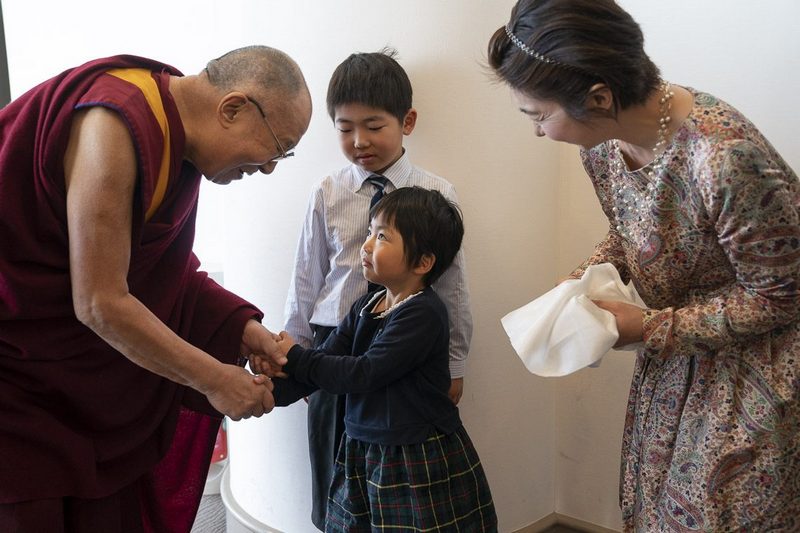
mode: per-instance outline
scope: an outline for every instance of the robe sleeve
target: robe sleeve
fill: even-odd
[[[244,328],[248,320],[256,320],[260,322],[263,318],[263,313],[251,304],[220,286],[204,272],[196,272],[192,280],[193,290],[188,291],[193,297],[193,303],[188,311],[190,323],[186,340],[193,345],[205,351],[224,363],[243,366],[246,361],[241,355],[241,344]],[[184,407],[216,417],[223,416],[212,407],[205,396],[197,391],[187,387],[183,399]]]

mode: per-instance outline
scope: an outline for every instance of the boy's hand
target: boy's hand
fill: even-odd
[[[458,404],[462,396],[463,392],[463,377],[461,378],[452,378],[450,388],[448,394],[450,398],[454,405]]]

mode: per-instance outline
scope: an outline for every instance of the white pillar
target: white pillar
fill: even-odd
[[[310,470],[308,456],[306,413],[306,402],[299,402],[287,408],[276,409],[270,414],[261,418],[228,423],[229,466],[222,490],[228,518],[229,533],[235,532],[234,526],[244,527],[258,533],[277,531],[288,533],[317,532],[310,520],[311,506]]]

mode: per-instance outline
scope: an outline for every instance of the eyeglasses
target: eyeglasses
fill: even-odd
[[[247,100],[256,107],[264,120],[272,136],[273,137],[280,152],[280,155],[272,158],[269,162],[276,162],[294,156],[294,152],[287,152],[283,147],[272,127],[262,107],[255,100],[248,96],[246,96]]]

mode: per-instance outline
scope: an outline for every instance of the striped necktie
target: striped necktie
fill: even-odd
[[[370,204],[370,210],[383,196],[385,187],[388,180],[384,177],[379,175],[372,175],[367,178],[368,182],[375,186],[376,190],[371,199]],[[377,283],[368,282],[367,291],[370,293],[383,287]]]
[[[371,199],[370,204],[370,209],[381,199],[384,193],[384,189],[388,180],[384,177],[379,175],[371,175],[366,180],[374,186],[376,190]]]

